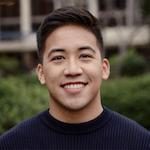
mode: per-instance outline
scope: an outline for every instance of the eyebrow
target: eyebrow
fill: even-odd
[[[65,52],[65,50],[61,48],[53,48],[49,50],[50,52],[48,54],[49,57],[52,53],[61,52]],[[92,47],[88,46],[81,46],[83,47],[79,47],[78,50],[80,51],[89,50],[95,53],[96,53],[94,49]]]
[[[53,48],[49,50],[50,52],[48,54],[49,57],[52,53],[60,52],[64,52],[65,50],[61,48]]]
[[[86,50],[90,50],[95,53],[96,53],[95,49],[91,48],[93,47],[87,46],[82,46],[84,47],[80,47],[79,50],[80,51]]]

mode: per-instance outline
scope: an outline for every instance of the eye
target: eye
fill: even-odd
[[[92,57],[92,55],[88,54],[82,54],[81,53],[80,58],[85,59],[93,58]]]
[[[63,60],[64,58],[65,60],[65,57],[60,55],[61,56],[55,56],[50,60],[53,61],[57,61],[55,62],[59,61],[58,62]]]

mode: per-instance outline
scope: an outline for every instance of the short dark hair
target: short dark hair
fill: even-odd
[[[37,49],[38,56],[41,62],[43,61],[43,56],[44,52],[45,42],[50,33],[51,33],[56,29],[59,27],[70,24],[74,24],[82,26],[86,28],[94,34],[98,42],[100,49],[103,49],[103,40],[100,28],[99,20],[86,10],[83,8],[76,7],[74,6],[69,6],[71,7],[66,7],[60,8],[47,15],[42,22],[37,32],[37,45],[38,51]]]

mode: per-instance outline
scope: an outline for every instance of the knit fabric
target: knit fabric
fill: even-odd
[[[0,150],[150,150],[150,132],[145,129],[139,125],[135,122],[121,115],[106,108],[104,108],[103,112],[96,118],[90,121],[84,123],[76,124],[70,124],[59,121],[54,118],[50,115],[48,110],[45,111],[32,118],[21,123],[0,137]]]

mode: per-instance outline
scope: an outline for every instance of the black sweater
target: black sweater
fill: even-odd
[[[94,119],[88,122],[77,124],[70,124],[61,122],[49,115],[48,110],[45,111],[32,118],[21,123],[0,137],[0,150],[150,150],[150,133],[145,129],[136,123],[137,122],[132,121],[125,117],[115,112],[109,110],[105,108],[101,115]]]

